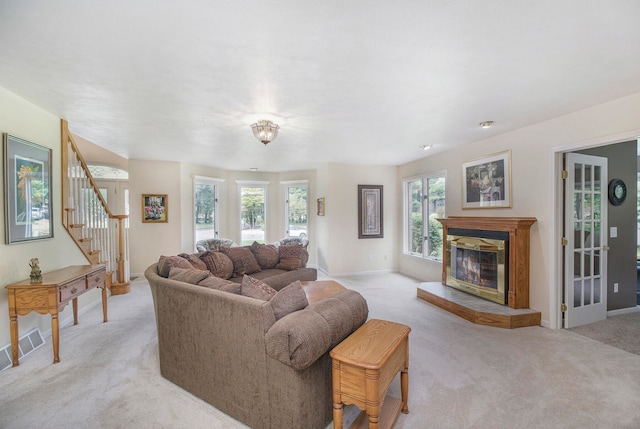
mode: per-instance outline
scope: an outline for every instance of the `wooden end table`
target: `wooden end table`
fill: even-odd
[[[363,411],[354,422],[350,428],[364,427],[368,417],[368,429],[391,428],[400,412],[408,413],[408,335],[411,329],[405,325],[388,321],[372,319],[359,328],[331,351],[332,363],[333,414],[334,428],[341,429],[343,425],[343,405],[353,404]],[[402,373],[400,377],[402,400],[385,395],[388,388],[398,372]]]
[[[332,295],[341,291],[346,290],[346,288],[334,280],[318,280],[314,281],[302,281],[301,284],[310,305],[323,300]]]

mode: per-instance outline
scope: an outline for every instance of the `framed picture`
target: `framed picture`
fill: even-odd
[[[359,239],[368,238],[383,238],[383,185],[358,185],[358,224],[359,230],[358,235]]]
[[[509,150],[462,164],[462,209],[488,208],[506,208],[511,207],[511,151]]]
[[[6,133],[3,135],[4,159],[5,233],[5,244],[11,244],[49,238],[53,238],[52,205],[52,174],[51,170],[52,150]]]
[[[325,216],[325,198],[323,197],[317,199],[317,215],[320,216]]]
[[[143,223],[168,223],[168,198],[167,194],[142,194],[142,219]]]

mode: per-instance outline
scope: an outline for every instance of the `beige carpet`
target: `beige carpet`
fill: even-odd
[[[614,316],[610,316],[605,320],[590,324],[569,329],[576,333],[635,354],[640,356],[640,311],[631,313]]]
[[[362,293],[370,305],[370,317],[397,321],[410,326],[409,415],[400,414],[395,429],[434,428],[640,428],[640,356],[616,348],[566,330],[553,330],[537,327],[508,330],[474,325],[416,298],[417,282],[397,274],[339,277],[341,283]],[[61,331],[61,363],[52,366],[51,342],[23,359],[20,366],[0,372],[0,428],[233,428],[246,427],[159,376],[156,333],[150,291],[145,281],[135,281],[130,294],[110,298],[110,321],[103,325],[99,306],[82,315],[78,326],[65,326]],[[395,379],[389,392],[399,397],[399,381]],[[352,407],[346,414],[353,415],[355,411]]]

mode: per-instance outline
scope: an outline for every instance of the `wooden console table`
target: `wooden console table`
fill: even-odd
[[[333,420],[335,429],[343,429],[343,404],[353,404],[363,411],[353,423],[351,428],[364,428],[368,421],[368,429],[391,428],[400,412],[408,413],[408,366],[409,362],[408,337],[411,328],[405,325],[388,321],[374,319],[367,322],[333,349],[330,353],[332,360]],[[398,372],[402,373],[400,379],[402,400],[385,395],[388,388]]]
[[[43,314],[51,313],[52,335],[54,364],[59,362],[59,324],[58,315],[71,300],[73,307],[74,325],[78,323],[78,314],[77,297],[94,288],[102,288],[102,296],[103,318],[105,323],[107,320],[106,267],[102,265],[81,265],[77,266],[71,266],[43,274],[42,284],[31,284],[29,279],[6,286],[8,290],[8,301],[10,321],[10,331],[13,363],[14,367],[19,365],[18,320],[17,315],[25,315],[33,311]]]

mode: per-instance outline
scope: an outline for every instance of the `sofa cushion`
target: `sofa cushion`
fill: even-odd
[[[235,283],[228,280],[224,279],[214,276],[210,276],[197,283],[201,286],[205,287],[235,294],[240,294],[241,290],[241,284]]]
[[[199,256],[204,252],[199,252],[201,253],[191,254],[182,253],[177,256],[179,256],[185,259],[190,262],[193,267],[193,268],[201,270],[208,270],[208,268],[202,259],[201,260]]]
[[[293,270],[298,269],[303,267],[303,256],[304,250],[303,246],[299,245],[292,245],[288,246],[279,246],[278,248],[280,260],[276,267],[280,269],[289,270]]]
[[[312,365],[315,361],[349,335],[365,322],[368,314],[367,303],[359,293],[352,290],[346,290],[337,293],[326,299],[299,311],[288,314],[273,324],[265,336],[267,355],[297,370],[303,370]]]
[[[172,280],[180,281],[192,284],[197,284],[212,274],[208,271],[198,270],[193,268],[187,269],[175,267],[171,267],[168,278]]]
[[[241,295],[259,299],[264,301],[268,301],[276,295],[277,291],[261,281],[247,275],[244,275],[241,285]]]
[[[254,241],[250,248],[251,251],[255,257],[261,269],[270,269],[275,268],[279,261],[279,254],[278,250],[275,245],[262,244]]]
[[[240,277],[246,274],[250,274],[261,271],[260,267],[249,247],[243,247],[227,248],[222,248],[220,252],[228,256],[233,263],[233,275]]]
[[[274,312],[275,319],[278,320],[290,313],[303,309],[309,305],[306,295],[299,281],[295,281],[279,291],[269,300]]]
[[[219,277],[224,279],[228,279],[232,277],[233,273],[234,265],[230,258],[221,252],[212,252],[208,251],[200,254],[200,259],[204,262],[208,269],[214,276]]]
[[[158,263],[158,274],[163,277],[168,278],[171,267],[177,267],[187,269],[193,268],[191,264],[185,259],[181,257],[177,256],[160,256]]]

